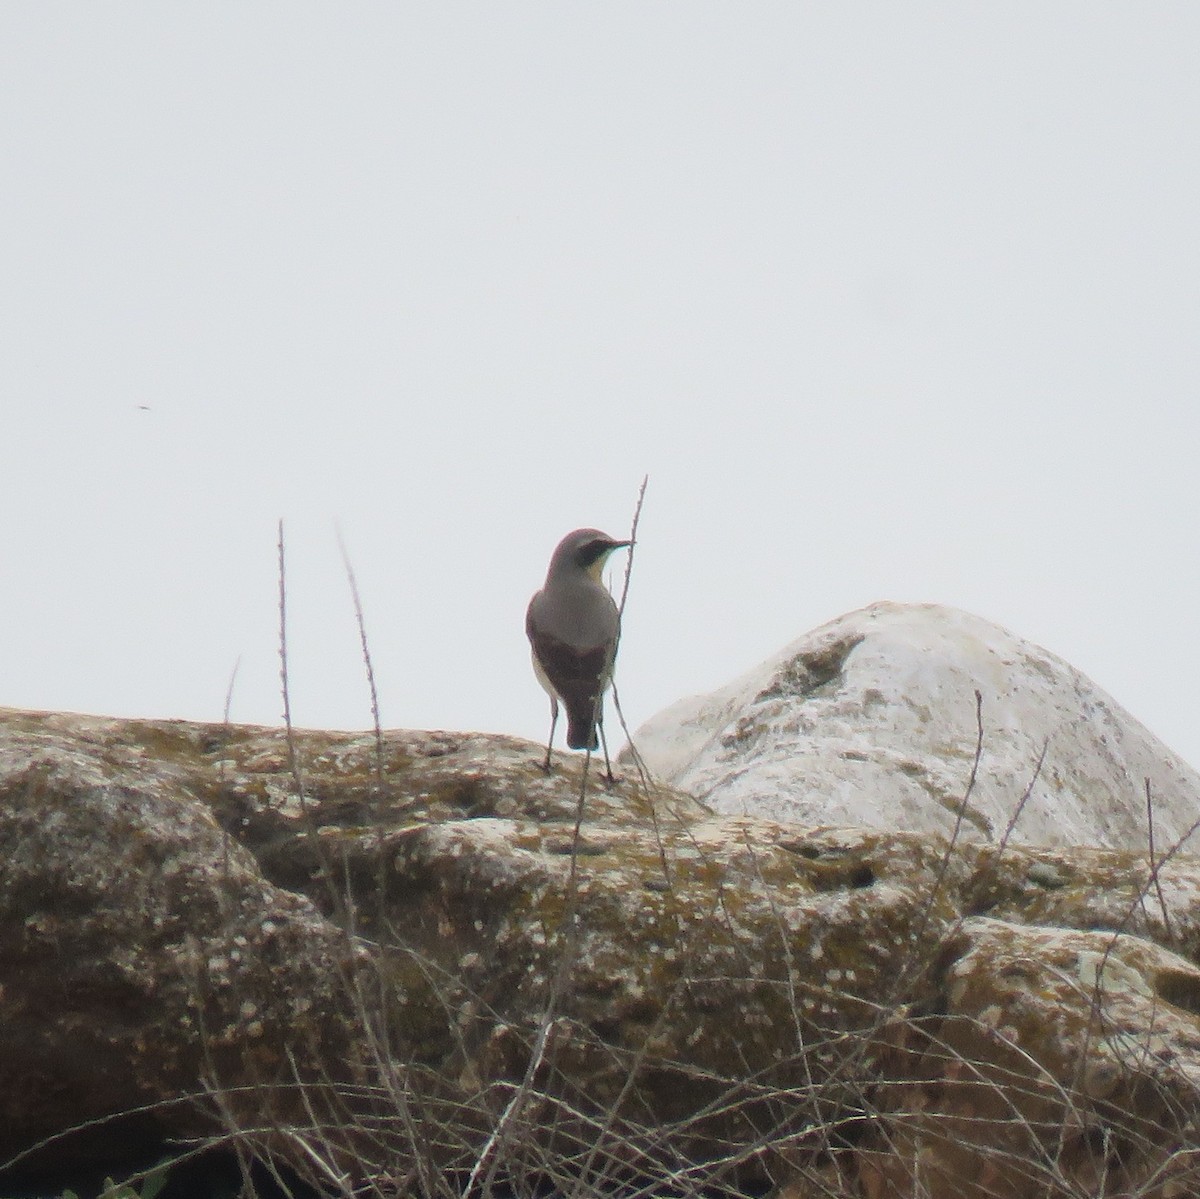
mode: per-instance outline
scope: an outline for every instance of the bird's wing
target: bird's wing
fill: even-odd
[[[544,678],[564,705],[568,716],[567,744],[572,748],[597,748],[595,728],[600,717],[600,698],[606,688],[611,669],[612,645],[602,645],[589,650],[580,651],[547,634],[540,634],[534,628],[530,633],[534,656]]]
[[[541,618],[543,592],[534,597],[527,612],[526,629],[542,681],[566,706],[568,717],[568,745],[574,748],[597,747],[595,728],[599,718],[600,698],[608,685],[616,643],[616,609],[606,592],[605,597],[612,612],[613,635],[592,646],[573,644],[547,631]],[[608,622],[598,621],[603,628]]]
[[[585,650],[581,650],[537,629],[531,622],[527,621],[527,630],[534,654],[545,675],[558,694],[569,702],[572,696],[586,697],[590,701],[602,690],[611,666],[612,645],[602,645]]]

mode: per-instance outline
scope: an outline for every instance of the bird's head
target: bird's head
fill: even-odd
[[[550,566],[550,576],[579,569],[596,581],[600,581],[601,573],[610,554],[617,549],[632,545],[629,540],[616,540],[599,530],[592,528],[583,528],[572,532],[562,539],[553,554]]]

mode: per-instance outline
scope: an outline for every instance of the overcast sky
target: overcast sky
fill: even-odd
[[[279,723],[275,522],[286,521],[293,716],[303,726],[367,727],[371,714],[336,528],[355,563],[386,724],[545,735],[547,704],[529,669],[523,611],[561,534],[583,524],[626,535],[642,475],[650,474],[618,675],[632,725],[681,696],[716,688],[822,622],[878,599],[951,603],[998,622],[1069,660],[1198,766],[1200,411],[1200,7],[1193,3],[341,4],[10,2],[0,5],[0,529],[0,704],[109,714],[220,720],[235,662],[234,721]]]

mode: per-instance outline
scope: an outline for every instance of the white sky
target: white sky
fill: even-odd
[[[650,476],[618,678],[632,725],[680,696],[717,687],[816,625],[876,599],[947,602],[987,617],[1069,659],[1197,765],[1200,557],[1194,526],[1200,490],[1200,7],[1194,3],[358,4],[12,2],[0,5],[0,607],[0,702],[13,706],[217,720],[238,658],[233,720],[279,722],[274,523],[288,526],[292,712],[300,725],[366,727],[370,709],[334,524],[340,524],[359,578],[386,725],[545,734],[547,704],[529,669],[522,614],[560,535],[582,524],[625,535],[642,475]]]

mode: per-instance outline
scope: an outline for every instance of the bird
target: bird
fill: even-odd
[[[567,744],[570,749],[595,750],[603,742],[603,694],[610,684],[620,625],[619,611],[600,575],[611,552],[631,545],[632,541],[615,539],[594,528],[580,528],[564,536],[552,554],[544,586],[531,598],[526,615],[526,632],[530,642],[534,673],[550,698],[552,720],[542,769],[550,773],[552,747],[561,701],[568,719]],[[605,744],[605,764],[608,783],[614,782]]]

